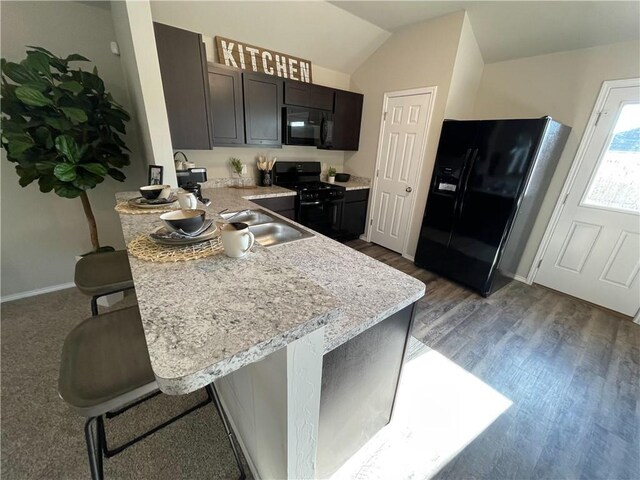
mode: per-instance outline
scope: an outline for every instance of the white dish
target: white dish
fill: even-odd
[[[148,238],[155,243],[165,245],[188,245],[210,240],[216,237],[219,233],[217,226],[213,223],[209,229],[202,234],[196,237],[170,238],[163,238],[155,237],[150,234]],[[163,234],[171,234],[177,237],[179,234],[172,232],[165,226],[161,226],[154,230],[152,234],[156,233]]]
[[[167,208],[169,206],[173,206],[177,201],[177,197],[173,194],[166,202],[156,203],[147,203],[148,201],[142,197],[137,197],[129,200],[128,204],[136,208],[149,209]]]

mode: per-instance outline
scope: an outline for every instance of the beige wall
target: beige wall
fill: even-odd
[[[461,31],[465,15],[463,11],[406,28],[396,33],[387,41],[351,75],[352,89],[365,95],[359,152],[345,154],[345,171],[357,175],[372,178],[374,173],[382,111],[383,96],[385,92],[423,87],[437,87],[430,128],[427,137],[426,151],[419,183],[415,192],[415,211],[410,223],[408,254],[414,255],[416,246],[443,119]]]
[[[576,152],[603,81],[636,77],[640,76],[640,51],[638,42],[629,42],[526,58],[485,65],[474,111],[475,118],[507,118],[551,116],[557,120],[572,127],[572,131],[546,196],[518,270],[519,275],[526,277]]]
[[[483,60],[468,14],[465,13],[458,49],[456,56],[445,113],[445,118],[454,119],[468,119],[473,117],[474,105],[484,66]]]
[[[2,149],[1,170],[1,246],[2,254],[1,275],[2,279],[1,290],[2,297],[36,289],[72,282],[76,255],[84,253],[92,248],[80,199],[63,199],[52,193],[44,194],[39,191],[36,183],[21,189],[13,165],[7,159]],[[116,100],[130,110],[119,58],[111,54],[109,42],[115,39],[110,10],[75,2],[3,2],[1,6],[1,56],[10,60],[21,60],[25,55],[25,45],[38,45],[64,56],[71,53],[79,53],[93,60],[106,84]],[[124,244],[118,218],[113,209],[115,192],[137,187],[146,174],[138,156],[135,135],[129,125],[127,143],[134,151],[131,157],[132,165],[124,169],[128,179],[124,184],[108,179],[89,193],[98,224],[101,244],[122,248]]]

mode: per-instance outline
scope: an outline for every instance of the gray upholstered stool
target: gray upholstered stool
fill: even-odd
[[[109,449],[104,426],[104,418],[112,418],[160,393],[151,367],[138,308],[134,306],[95,316],[83,321],[70,332],[64,343],[62,354],[59,381],[59,395],[79,414],[88,418],[84,428],[92,479],[98,480],[103,478],[103,456],[109,458],[182,417],[208,404],[213,402],[222,420],[240,472],[240,478],[245,479],[244,470],[234,443],[228,421],[222,409],[214,384],[206,386],[208,398],[188,410],[117,448]]]
[[[82,258],[76,263],[74,281],[78,289],[83,293],[91,297],[91,311],[94,316],[98,314],[97,299],[103,296],[127,290],[134,286],[127,253],[124,249],[119,251],[90,254]]]

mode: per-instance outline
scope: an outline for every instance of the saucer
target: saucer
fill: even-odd
[[[168,198],[164,199],[148,200],[141,197],[137,197],[132,199],[128,201],[128,204],[133,207],[146,209],[163,208],[176,202],[177,200],[177,196],[173,194]]]
[[[175,232],[170,231],[166,226],[159,227],[149,234],[150,240],[157,244],[178,246],[181,245],[188,245],[210,240],[216,237],[219,233],[218,228],[214,222],[209,229],[202,234],[195,237],[187,237]]]

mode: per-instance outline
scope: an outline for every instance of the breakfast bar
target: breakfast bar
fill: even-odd
[[[223,253],[184,262],[161,263],[143,260],[128,252],[151,363],[161,391],[173,395],[187,394],[215,382],[238,439],[254,475],[259,478],[312,478],[329,476],[390,419],[413,316],[413,304],[425,294],[424,283],[311,230],[310,237],[266,248],[257,242],[243,258],[229,258]],[[223,210],[231,212],[261,208],[251,200],[296,195],[293,191],[278,186],[247,190],[219,187],[203,191],[212,204],[204,209],[208,218]],[[119,214],[127,244],[163,225],[158,214],[132,215]],[[133,192],[117,194],[118,201],[125,201],[138,195]],[[275,212],[265,211],[274,218],[282,218]]]

